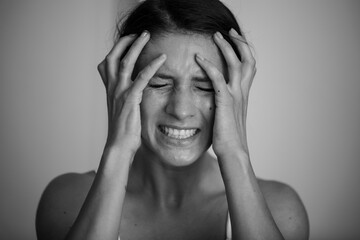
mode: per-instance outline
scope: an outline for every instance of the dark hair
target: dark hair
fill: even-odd
[[[229,35],[229,31],[232,27],[241,35],[243,35],[237,22],[235,17],[232,13],[223,3],[218,0],[146,0],[138,5],[127,17],[119,21],[115,38],[116,43],[122,36],[133,34],[139,34],[145,30],[149,31],[152,36],[164,35],[168,33],[178,33],[191,34],[195,33],[208,35],[212,36],[217,31],[221,33],[227,41],[231,44],[240,59],[240,55],[235,46],[230,39]]]

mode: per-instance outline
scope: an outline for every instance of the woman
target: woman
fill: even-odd
[[[299,197],[292,188],[282,183],[257,179],[251,166],[246,136],[246,115],[249,90],[256,71],[254,59],[248,46],[232,13],[219,0],[147,0],[138,6],[129,16],[119,30],[116,44],[98,68],[106,88],[108,108],[108,136],[98,171],[84,174],[65,174],[53,180],[46,189],[40,201],[36,222],[38,239],[222,239],[308,239],[308,221],[305,209]],[[206,152],[212,143],[216,159]]]

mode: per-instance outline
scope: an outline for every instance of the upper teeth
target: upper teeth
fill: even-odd
[[[166,127],[161,127],[161,128],[166,135],[173,138],[182,139],[188,138],[192,136],[196,133],[196,129],[180,129],[182,130]]]

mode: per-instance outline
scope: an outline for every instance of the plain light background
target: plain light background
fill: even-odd
[[[236,15],[246,35],[254,47],[258,70],[251,92],[248,120],[248,135],[252,163],[258,177],[286,182],[298,191],[308,211],[311,228],[311,239],[360,239],[360,206],[360,173],[360,106],[360,1],[284,1],[224,0]],[[111,48],[115,20],[118,10],[125,11],[134,5],[136,1],[88,0],[58,1],[54,0],[1,0],[0,5],[0,234],[0,239],[36,239],[34,222],[37,205],[42,192],[49,181],[59,174],[70,172],[84,172],[97,168],[106,136],[106,111],[105,92],[96,67]]]

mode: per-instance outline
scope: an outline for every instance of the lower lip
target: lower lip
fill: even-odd
[[[180,146],[185,146],[191,143],[197,137],[200,130],[197,129],[194,135],[191,136],[187,138],[181,139],[171,137],[167,135],[159,129],[161,128],[159,126],[158,130],[164,138],[167,141],[165,142],[171,144],[169,145]]]

